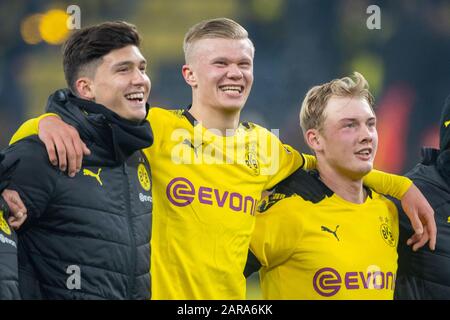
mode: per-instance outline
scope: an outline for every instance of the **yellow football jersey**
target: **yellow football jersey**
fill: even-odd
[[[168,110],[152,107],[147,118],[151,124],[154,135],[154,144],[144,151],[152,168],[153,190],[152,250],[151,265],[152,287],[152,299],[245,299],[245,280],[243,272],[251,235],[254,225],[254,210],[263,190],[269,189],[303,165],[307,169],[315,169],[316,162],[314,156],[302,155],[288,146],[282,144],[275,135],[263,128],[250,123],[242,123],[233,136],[225,137],[206,129],[200,124],[196,124],[191,115],[183,110]],[[376,190],[400,198],[412,183],[408,178],[373,171],[365,178],[365,183]],[[25,137],[38,133],[38,120],[51,114],[45,114],[38,118],[30,119],[22,125],[12,138],[10,144]]]
[[[257,201],[261,198],[261,191],[272,187],[302,165],[303,159],[295,150],[281,144],[275,136],[264,128],[248,123],[241,124],[233,136],[225,137],[205,129],[200,123],[196,123],[190,114],[182,110],[170,111],[158,108],[151,108],[148,118],[154,133],[154,144],[144,151],[151,163],[154,187],[153,192],[154,202],[151,245],[152,249],[151,269],[152,281],[152,299],[245,299],[246,282],[243,273],[251,236],[254,226],[254,214]]]
[[[347,201],[334,194],[317,203],[307,201],[296,195],[282,199],[271,206],[267,211],[257,214],[255,230],[251,242],[251,249],[263,266],[260,272],[261,287],[264,299],[393,299],[397,264],[398,220],[397,210],[394,204],[379,194],[372,192],[363,204],[355,204]]]

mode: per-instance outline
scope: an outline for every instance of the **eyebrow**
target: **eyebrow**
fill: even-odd
[[[342,118],[344,119],[340,119],[339,122],[354,121],[358,121],[358,119],[356,118]],[[376,120],[376,117],[371,117],[366,120],[367,121]]]
[[[112,66],[113,68],[117,68],[123,66],[128,66],[136,64],[132,61],[128,60],[129,61],[122,61],[117,63]],[[146,66],[147,62],[144,58],[144,60],[140,60],[138,64],[140,65],[145,64]]]
[[[215,61],[222,60],[229,61],[234,60],[223,56],[218,56],[220,57],[215,57],[211,60]],[[237,59],[241,62],[243,61],[247,62],[251,62],[253,60],[250,58],[244,57],[240,59]]]

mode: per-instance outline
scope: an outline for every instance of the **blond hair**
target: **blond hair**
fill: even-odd
[[[304,133],[310,129],[316,129],[321,130],[325,117],[324,111],[328,101],[332,96],[343,97],[357,97],[366,99],[373,112],[374,98],[370,92],[368,83],[364,76],[357,72],[353,72],[353,77],[346,77],[339,79],[335,79],[327,83],[311,88],[306,95],[302,103],[300,114],[300,125]]]
[[[254,51],[254,46],[252,42],[249,38],[247,30],[239,24],[233,20],[226,18],[216,18],[202,21],[196,24],[189,29],[184,38],[183,46],[183,50],[185,55],[185,60],[187,61],[190,52],[193,44],[197,41],[202,39],[221,38],[221,39],[248,40],[251,44]]]

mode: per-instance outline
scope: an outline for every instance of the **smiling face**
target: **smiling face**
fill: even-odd
[[[210,38],[197,40],[192,46],[187,64],[183,68],[183,75],[186,81],[193,88],[193,105],[198,105],[202,108],[214,108],[226,112],[239,112],[244,106],[251,90],[253,82],[253,63],[254,49],[251,43],[248,39],[235,40],[236,39]]]
[[[150,80],[146,73],[146,61],[137,46],[129,45],[122,48],[114,50],[103,56],[101,62],[96,69],[93,78],[85,77],[77,80],[77,87],[81,97],[103,105],[125,119],[133,121],[140,121],[146,118],[146,103],[150,94],[151,84]]]
[[[332,96],[328,101],[324,111],[324,121],[320,130],[312,129],[307,131],[314,130],[317,137],[318,143],[312,146],[317,155],[318,161],[323,161],[324,164],[342,174],[353,179],[360,179],[372,169],[378,143],[378,137],[376,127],[376,118],[372,109],[368,103],[364,98],[354,97],[342,97]]]

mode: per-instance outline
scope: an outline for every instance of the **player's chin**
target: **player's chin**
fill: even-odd
[[[135,108],[129,112],[127,119],[134,122],[140,122],[146,119],[146,108],[144,107],[140,107],[142,108]]]
[[[373,167],[373,163],[369,161],[361,161],[357,159],[347,159],[346,163],[340,163],[342,164],[342,168],[347,172],[352,179],[357,179],[362,178],[371,171]]]
[[[227,102],[229,103],[222,103],[221,105],[221,109],[228,112],[237,112],[243,109],[244,105],[245,104],[239,103],[233,103]]]
[[[236,98],[226,99],[222,101],[222,106],[227,109],[230,110],[242,110],[245,105],[247,99],[243,97],[238,97],[240,98]]]
[[[357,166],[355,171],[359,176],[363,177],[369,173],[373,168],[373,162],[364,162],[366,163],[361,163]]]

